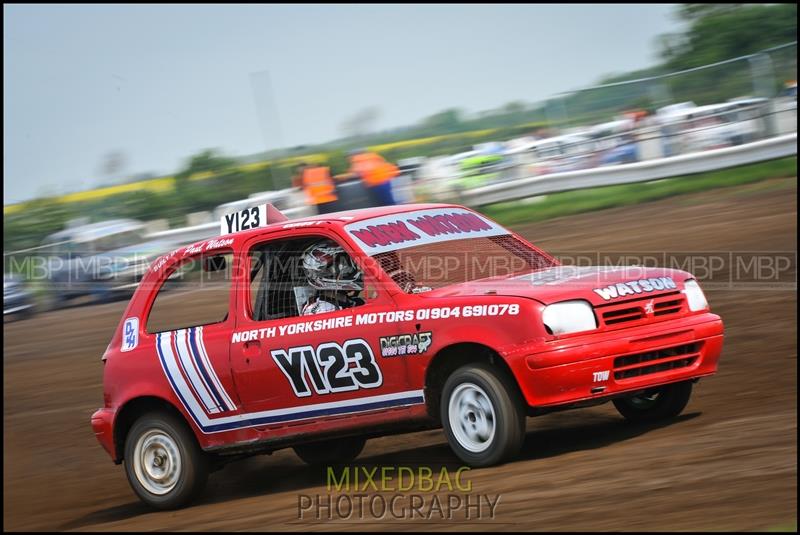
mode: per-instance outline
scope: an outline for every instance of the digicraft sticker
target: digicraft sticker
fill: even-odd
[[[384,337],[380,337],[381,357],[389,357],[411,355],[417,355],[425,353],[432,343],[432,332],[428,331],[418,333],[406,334]]]

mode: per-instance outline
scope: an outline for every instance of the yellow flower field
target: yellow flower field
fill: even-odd
[[[170,176],[123,184],[93,189],[66,194],[56,198],[58,202],[66,203],[96,200],[122,193],[143,190],[147,190],[157,192],[163,192],[174,188],[174,178]],[[4,205],[4,215],[16,213],[24,209],[27,203],[17,203],[19,204]]]
[[[66,194],[55,199],[59,202],[68,203],[102,199],[116,194],[142,190],[161,192],[173,189],[175,184],[174,176],[166,176],[158,178],[83,191]],[[369,149],[379,153],[391,150],[422,146],[440,141],[457,138],[469,139],[489,135],[498,129],[486,129],[469,132],[428,137],[394,142],[370,146]],[[308,155],[296,156],[280,160],[280,164],[293,165],[302,161],[312,163],[323,163],[327,161],[327,153],[316,153]],[[238,168],[244,171],[251,171],[263,168],[275,162],[267,160],[245,164]],[[14,214],[24,209],[27,203],[4,205],[4,215]],[[208,172],[193,174],[189,180],[204,180],[212,177],[214,173]]]

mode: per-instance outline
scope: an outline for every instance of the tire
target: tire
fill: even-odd
[[[26,320],[31,319],[35,314],[35,305],[27,308],[22,311],[20,315],[21,319]]]
[[[130,428],[125,441],[124,461],[127,478],[133,490],[143,502],[158,510],[175,509],[186,505],[202,491],[207,481],[209,471],[207,456],[200,448],[193,434],[184,421],[170,414],[158,412],[142,415]],[[162,472],[156,464],[158,458],[167,465]],[[169,468],[177,466],[177,473],[173,476],[169,476]]]
[[[451,449],[466,464],[472,467],[483,467],[498,464],[518,454],[525,437],[525,416],[523,405],[511,380],[487,364],[471,364],[459,368],[450,375],[444,384],[440,406],[440,415],[444,431]]]
[[[362,437],[348,437],[346,438],[298,445],[293,448],[298,457],[306,463],[310,465],[341,464],[346,464],[355,460],[362,451],[366,443],[366,439]]]
[[[692,381],[687,381],[668,385],[647,391],[643,395],[626,398],[617,398],[612,401],[619,413],[628,420],[637,423],[654,422],[676,417],[681,413],[688,403],[692,392]]]

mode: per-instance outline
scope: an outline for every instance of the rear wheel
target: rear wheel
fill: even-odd
[[[642,394],[631,397],[614,399],[613,403],[622,416],[633,422],[652,422],[675,417],[681,413],[688,403],[692,392],[692,381],[688,381],[667,385],[646,391]]]
[[[306,463],[312,465],[335,464],[346,464],[351,462],[356,459],[363,449],[367,440],[362,437],[346,437],[348,438],[317,442],[299,445],[293,448],[296,454]]]
[[[465,463],[473,467],[491,466],[518,454],[524,440],[525,416],[511,381],[495,369],[485,364],[472,364],[461,367],[451,374],[443,388],[441,404],[441,418],[446,437],[455,454]]]
[[[131,487],[143,502],[157,509],[173,509],[183,506],[200,493],[206,484],[208,473],[208,460],[191,431],[183,421],[172,415],[164,413],[149,413],[139,418],[129,430],[125,443],[125,470]]]

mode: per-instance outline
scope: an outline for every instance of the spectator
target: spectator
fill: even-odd
[[[317,165],[312,165],[302,162],[295,168],[295,173],[292,180],[292,186],[304,189],[308,203],[315,206],[318,214],[330,213],[337,210],[337,202],[338,198],[335,185],[330,175],[330,171],[328,167]]]
[[[349,173],[358,176],[371,194],[376,205],[380,206],[395,205],[396,203],[392,193],[392,179],[398,175],[398,169],[395,165],[385,161],[379,154],[362,149],[350,153],[350,165]]]

